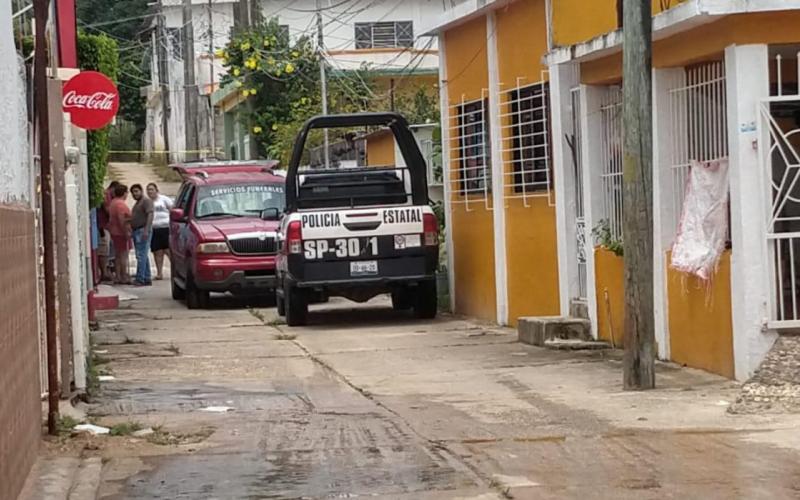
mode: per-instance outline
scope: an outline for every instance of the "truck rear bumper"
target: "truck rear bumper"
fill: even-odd
[[[422,275],[395,277],[376,277],[340,280],[297,281],[291,278],[289,280],[293,286],[300,288],[324,288],[329,287],[368,288],[412,285],[422,282],[436,280],[436,275]]]

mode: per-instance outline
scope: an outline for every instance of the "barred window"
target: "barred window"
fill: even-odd
[[[183,60],[183,28],[166,28],[166,36],[164,42],[169,50],[170,50],[173,58],[179,61]]]
[[[485,193],[491,190],[490,141],[490,132],[487,119],[488,107],[488,98],[461,104],[458,108],[459,166],[459,194],[466,195],[473,193]]]
[[[412,47],[414,42],[413,29],[413,23],[410,21],[392,21],[390,22],[377,22],[355,23],[355,40],[357,49],[389,48]]]
[[[513,193],[527,193],[550,190],[551,185],[549,127],[549,87],[546,81],[528,86],[509,91],[510,108],[512,168],[510,173],[513,179]]]

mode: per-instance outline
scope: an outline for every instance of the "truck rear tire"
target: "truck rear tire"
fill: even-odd
[[[413,307],[416,316],[421,319],[431,319],[435,317],[438,310],[438,298],[435,281],[427,281],[420,283],[413,297],[414,302]]]
[[[284,290],[284,306],[286,317],[286,322],[288,326],[303,326],[307,324],[308,314],[308,301],[304,290],[285,285]]]

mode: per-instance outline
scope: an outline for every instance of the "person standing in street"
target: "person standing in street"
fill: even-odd
[[[109,267],[110,261],[113,261],[113,250],[109,230],[108,230],[110,219],[109,211],[111,202],[114,198],[114,190],[120,183],[117,181],[112,181],[104,191],[104,199],[97,211],[97,222],[100,239],[97,252],[98,258],[98,265],[100,272],[100,277],[101,281],[112,281],[114,276]]]
[[[131,219],[131,225],[135,252],[137,263],[137,269],[135,279],[133,284],[137,286],[148,286],[152,284],[149,253],[151,244],[153,222],[154,218],[154,209],[152,200],[148,197],[144,195],[144,190],[140,184],[134,184],[131,188],[131,193],[136,202],[132,210]]]
[[[173,206],[173,200],[167,196],[160,193],[158,187],[154,182],[147,185],[147,196],[152,202],[154,207],[153,228],[151,247],[156,266],[156,273],[155,280],[163,280],[163,266],[165,255],[168,255],[169,243],[169,213]]]
[[[119,184],[114,187],[113,198],[109,204],[109,219],[107,227],[110,234],[113,249],[115,256],[115,283],[120,284],[130,284],[130,280],[128,266],[128,254],[131,247],[131,226],[130,224],[131,212],[126,202],[128,190],[127,186]]]

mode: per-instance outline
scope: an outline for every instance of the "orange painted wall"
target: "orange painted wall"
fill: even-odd
[[[542,71],[548,68],[542,64],[542,58],[547,52],[546,0],[527,0],[514,2],[496,11],[496,39],[498,54],[498,64],[499,78],[506,89],[516,87],[516,78],[525,77],[519,84],[523,85],[537,82],[542,80]],[[524,39],[524,43],[519,42]]]
[[[559,292],[555,208],[550,206],[546,197],[528,198],[528,208],[520,199],[509,199],[506,203],[506,247],[509,311],[509,322],[515,325],[520,316],[559,315]],[[496,11],[496,36],[499,79],[505,90],[517,87],[517,80],[521,86],[538,82],[548,75],[542,75],[542,57],[547,51],[546,0],[527,0],[514,2]],[[504,152],[505,171],[511,172],[511,152]],[[505,139],[503,149],[512,148],[511,140]],[[506,137],[513,135],[513,129],[503,129]],[[509,125],[509,120],[501,118],[502,125]],[[510,111],[501,107],[501,115]]]
[[[775,44],[788,43],[796,43],[800,41],[800,32],[796,28],[800,23],[800,10],[777,12],[739,14],[729,16],[709,24],[655,42],[653,49],[653,65],[658,68],[682,66],[696,62],[721,59],[726,47],[733,44],[769,43]],[[606,57],[586,62],[581,64],[581,83],[592,84],[601,84],[619,80],[622,73],[622,56],[620,52]]]
[[[624,262],[622,257],[618,257],[612,252],[598,246],[595,250],[595,268],[598,329],[599,338],[612,343],[612,328],[613,330],[613,344],[622,348],[624,323]],[[609,295],[606,301],[606,291]]]
[[[453,237],[454,253],[454,269],[449,271],[454,273],[456,312],[492,321],[496,320],[496,298],[493,242],[493,212],[487,209],[483,198],[478,199],[471,195],[468,205],[463,203],[464,197],[453,191],[452,213],[448,225]],[[481,98],[486,95],[483,89],[488,89],[488,76],[486,42],[486,19],[480,17],[447,31],[445,37],[446,68],[448,77],[447,88],[450,107],[462,102]],[[457,187],[459,161],[458,154],[459,143],[457,135],[451,132],[450,155],[451,186]],[[456,119],[452,119],[449,127],[457,127]]]
[[[486,21],[484,17],[480,17],[446,31],[445,36],[448,98],[451,104],[456,104],[461,101],[463,94],[465,101],[482,98],[482,89],[488,89],[488,67],[486,45]]]
[[[567,46],[586,41],[614,30],[618,29],[617,16],[617,0],[553,0],[553,41],[556,46]],[[654,15],[663,11],[662,5],[667,8],[676,6],[686,0],[651,0],[652,10]]]
[[[731,251],[726,251],[721,259],[718,270],[711,283],[707,287],[702,281],[668,268],[669,337],[671,358],[674,362],[706,370],[730,378],[734,378],[734,366],[730,274]]]
[[[367,138],[367,144],[366,149],[368,166],[390,166],[395,165],[395,144],[394,135],[389,131],[374,133]]]
[[[508,244],[506,248],[509,310],[509,324],[516,325],[518,317],[529,316],[547,316],[560,314],[555,208],[549,206],[546,198],[528,199],[530,207],[525,208],[520,200],[509,200],[509,206],[506,210],[506,236]]]
[[[557,46],[568,46],[585,41],[607,32],[615,30],[617,26],[616,0],[553,0],[553,43]]]

